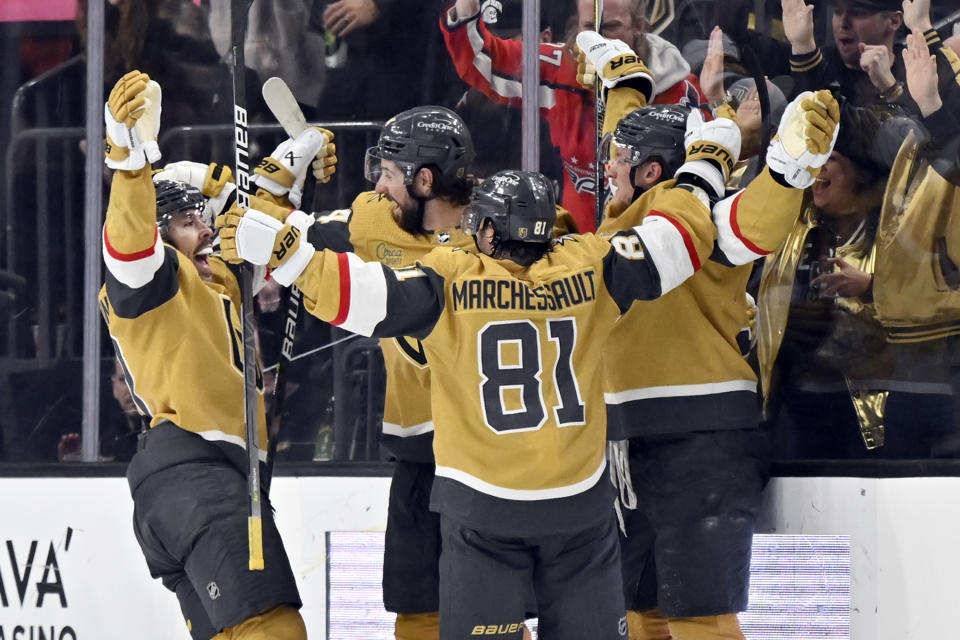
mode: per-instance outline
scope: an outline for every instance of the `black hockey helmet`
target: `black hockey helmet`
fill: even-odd
[[[182,213],[193,213],[202,218],[205,207],[205,199],[200,190],[186,183],[172,180],[156,180],[155,184],[156,200],[156,219],[162,235],[165,235],[167,226],[175,214]]]
[[[461,117],[452,110],[439,106],[421,106],[404,111],[388,120],[382,128],[377,146],[369,148],[366,153],[364,174],[367,181],[376,182],[380,177],[382,160],[394,161],[403,170],[403,183],[410,186],[417,171],[425,165],[435,165],[446,179],[465,178],[469,165],[475,157],[474,146],[469,132]]]
[[[635,168],[650,160],[657,160],[662,166],[664,176],[671,176],[683,164],[685,157],[684,135],[686,128],[686,121],[691,109],[687,106],[671,104],[646,106],[631,112],[618,123],[613,135],[613,142],[617,145],[618,158]]]
[[[507,240],[530,243],[544,243],[550,239],[556,219],[555,197],[551,183],[541,173],[515,170],[504,170],[496,173],[474,188],[471,199],[461,218],[461,228],[464,233],[475,236],[483,227],[487,219],[493,223],[495,234],[495,245]]]

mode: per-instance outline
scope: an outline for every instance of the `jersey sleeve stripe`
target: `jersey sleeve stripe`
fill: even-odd
[[[331,323],[351,332],[367,336],[371,336],[376,326],[386,318],[387,298],[387,284],[383,266],[379,262],[367,263],[354,254],[338,254],[338,260],[340,276],[340,304],[337,315]]]
[[[702,267],[693,240],[688,231],[675,220],[653,209],[646,217],[643,224],[634,228],[641,239],[649,257],[654,263],[661,280],[661,295],[678,286]]]
[[[474,54],[473,65],[496,94],[504,98],[518,100],[522,98],[522,81],[494,71],[494,62],[489,52],[484,46],[484,38],[479,27],[480,20],[475,20],[467,25],[468,39]],[[540,109],[549,109],[555,106],[556,100],[553,89],[541,83],[538,92]]]
[[[714,221],[717,228],[717,244],[724,256],[734,265],[746,264],[769,254],[769,252],[762,249],[746,238],[741,229],[737,218],[739,201],[744,192],[742,189],[739,193],[718,202],[714,207],[713,212]]]
[[[141,288],[152,280],[163,264],[165,254],[159,233],[155,232],[155,240],[153,245],[146,250],[125,254],[117,251],[110,245],[105,226],[102,237],[103,243],[103,257],[108,270],[119,282],[133,289]]]
[[[110,243],[106,227],[104,225],[103,234],[103,240],[105,252],[114,259],[125,262],[132,262],[146,258],[153,254],[157,249],[157,240],[159,235],[158,230],[155,230],[154,244],[142,251],[130,253],[123,253],[115,249]]]
[[[338,312],[336,316],[331,322],[332,325],[339,326],[343,324],[347,317],[350,305],[350,272],[348,254],[342,253],[337,256],[338,260],[340,283],[339,293],[340,295],[340,302]]]

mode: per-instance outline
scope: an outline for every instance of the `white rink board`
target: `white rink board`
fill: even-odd
[[[56,640],[189,640],[174,596],[150,578],[131,529],[132,505],[124,478],[1,478],[0,489],[0,640]],[[956,531],[960,530],[960,478],[872,479],[842,478],[775,478],[768,491],[763,531],[790,534],[850,535],[852,569],[850,630],[852,640],[915,640],[944,637],[945,631],[954,627],[953,612],[960,594],[954,578],[960,573],[960,555],[955,552]],[[306,604],[303,611],[311,640],[326,638],[327,536],[328,531],[381,531],[385,528],[388,477],[280,477],[275,480],[274,497],[280,527]],[[749,640],[768,637],[762,633]]]

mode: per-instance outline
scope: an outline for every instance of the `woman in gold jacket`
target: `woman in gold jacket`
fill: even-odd
[[[938,94],[936,65],[922,40],[910,35],[904,60],[910,70],[908,86],[922,110],[924,134],[910,133],[902,143],[889,175],[873,243],[847,242],[829,262],[838,269],[807,280],[819,289],[809,291],[810,297],[839,296],[832,301],[832,323],[828,331],[820,330],[823,341],[807,346],[800,359],[808,368],[823,365],[834,368],[832,395],[804,393],[799,420],[780,420],[774,438],[781,441],[780,453],[800,457],[849,457],[872,456],[910,458],[955,456],[960,450],[951,374],[959,361],[956,337],[960,332],[960,277],[955,261],[960,259],[960,227],[953,220],[950,212],[960,210],[957,170],[957,119],[943,104],[960,105],[960,86],[954,85],[942,97]],[[789,301],[797,291],[795,277],[813,221],[809,211],[804,212],[781,251],[766,264],[760,295],[760,363],[769,417],[774,414],[776,390],[790,398],[790,381],[776,379],[783,372],[784,345],[791,341],[791,325],[802,325]],[[951,50],[938,51],[960,72],[960,61]],[[828,391],[828,387],[817,388],[809,378],[801,381],[808,391]],[[855,415],[862,443],[857,446],[856,430],[849,424]],[[850,397],[837,388],[838,375]]]

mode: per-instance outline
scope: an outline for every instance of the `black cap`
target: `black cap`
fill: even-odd
[[[497,37],[507,39],[515,37],[522,31],[523,9],[523,0],[483,0],[481,4],[480,17],[490,31]],[[539,21],[539,27],[541,31],[548,26],[545,14],[542,10]]]
[[[888,11],[902,11],[902,0],[838,0],[838,6],[849,6],[868,10],[873,12]]]

